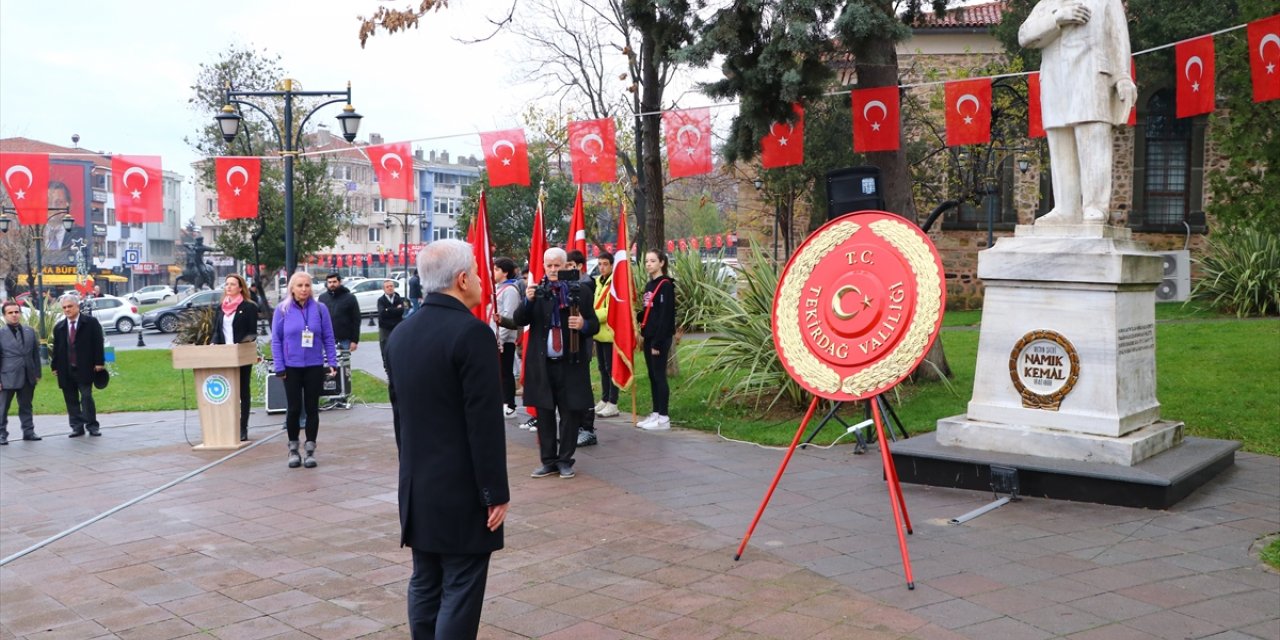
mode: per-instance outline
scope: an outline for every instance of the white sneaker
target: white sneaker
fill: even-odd
[[[620,412],[616,404],[612,403],[602,403],[602,407],[596,411],[597,416],[606,418],[618,416]]]
[[[646,424],[647,425],[652,422],[658,418],[658,414],[655,412],[650,414],[646,417],[640,420],[636,425],[639,428],[646,428]]]
[[[655,419],[642,425],[641,428],[651,431],[664,431],[670,429],[670,420],[668,416],[662,415],[658,415]]]
[[[598,414],[603,410],[607,403],[603,400],[594,405],[593,411]]]
[[[517,412],[516,408],[514,406],[506,405],[504,407],[504,418],[510,418],[515,416]]]

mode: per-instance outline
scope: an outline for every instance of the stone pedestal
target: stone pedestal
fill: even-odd
[[[1182,423],[1161,422],[1155,391],[1155,356],[1154,291],[1162,276],[1161,259],[1133,242],[1129,230],[1101,225],[1041,227],[1019,226],[1014,237],[1000,239],[992,249],[979,253],[978,276],[984,281],[985,297],[973,394],[965,415],[939,420],[937,440],[939,445],[1076,460],[1133,465],[1182,441]]]

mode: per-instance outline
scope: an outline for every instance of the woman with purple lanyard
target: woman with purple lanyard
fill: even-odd
[[[276,309],[271,335],[275,374],[283,380],[287,402],[288,468],[313,468],[318,465],[315,457],[319,420],[319,398],[325,376],[334,374],[337,363],[336,347],[328,309],[312,297],[312,277],[304,272],[296,272],[289,280],[288,295]],[[306,415],[304,457],[299,456],[300,416],[305,408]]]

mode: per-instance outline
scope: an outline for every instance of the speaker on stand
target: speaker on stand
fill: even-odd
[[[880,169],[873,166],[857,166],[828,172],[826,177],[827,195],[827,219],[831,220],[852,212],[864,210],[884,210],[885,206],[881,186]]]

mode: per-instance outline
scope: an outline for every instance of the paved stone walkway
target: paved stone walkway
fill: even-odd
[[[1258,565],[1254,540],[1280,529],[1280,459],[1241,453],[1236,466],[1167,512],[1027,499],[957,527],[945,521],[990,501],[986,493],[904,486],[916,534],[909,539],[917,590],[906,590],[878,455],[852,456],[851,447],[798,452],[741,562],[731,558],[782,454],[696,432],[644,433],[615,420],[599,420],[602,445],[580,451],[577,479],[527,478],[536,461],[533,435],[513,427],[508,432],[513,501],[505,549],[494,556],[480,637],[565,639],[912,638],[1035,639],[1280,638],[1280,575]],[[274,439],[0,568],[0,639],[317,638],[406,638],[404,594],[410,555],[397,544],[395,453],[387,408],[360,407],[323,413],[318,470],[287,470],[279,416],[254,415],[253,437]],[[222,454],[191,451],[184,436],[198,438],[197,417],[168,413],[106,415],[102,438],[67,439],[65,421],[49,416],[36,420],[43,443],[14,442],[0,449],[0,556],[5,557],[220,458]]]

